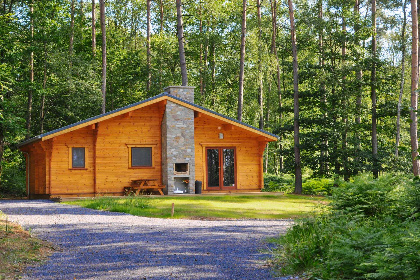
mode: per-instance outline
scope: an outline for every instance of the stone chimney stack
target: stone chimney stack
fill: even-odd
[[[170,93],[169,94],[187,101],[193,103],[194,103],[194,87],[186,86],[169,86],[164,89],[164,92]]]
[[[186,193],[195,193],[195,163],[194,128],[194,111],[181,105],[175,103],[168,100],[167,102],[162,124],[162,181],[165,186],[167,194]],[[166,87],[164,91],[170,94],[189,102],[194,103],[194,87],[174,86]]]

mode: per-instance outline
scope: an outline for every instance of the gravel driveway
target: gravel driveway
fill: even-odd
[[[46,201],[0,201],[0,210],[7,214],[10,220],[20,224],[37,236],[58,245],[60,249],[51,256],[48,261],[36,267],[30,267],[23,279],[273,279],[270,269],[265,266],[265,259],[269,254],[261,252],[271,246],[263,242],[266,238],[283,233],[291,224],[291,220],[279,220],[273,221],[257,220],[215,221],[187,220],[174,220],[139,217],[126,214],[94,210]]]

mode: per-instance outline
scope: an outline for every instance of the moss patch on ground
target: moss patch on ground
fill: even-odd
[[[0,212],[0,279],[19,279],[25,268],[29,265],[45,260],[54,250],[53,246],[49,243],[31,236],[30,232],[26,231],[20,226],[7,220],[7,216]]]

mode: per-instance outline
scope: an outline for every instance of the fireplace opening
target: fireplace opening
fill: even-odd
[[[189,173],[189,167],[188,163],[175,163],[174,166],[174,174],[177,175],[188,175]]]
[[[174,180],[174,194],[181,194],[188,193],[189,187],[188,189],[189,183],[189,177],[175,177]]]

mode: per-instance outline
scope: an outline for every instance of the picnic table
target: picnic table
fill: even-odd
[[[135,195],[139,195],[140,191],[145,190],[150,190],[157,191],[161,194],[159,195],[164,195],[163,191],[162,190],[166,187],[163,185],[158,185],[158,179],[137,179],[131,181],[131,186],[129,187],[125,187],[124,189],[124,193],[127,194],[134,193]]]

